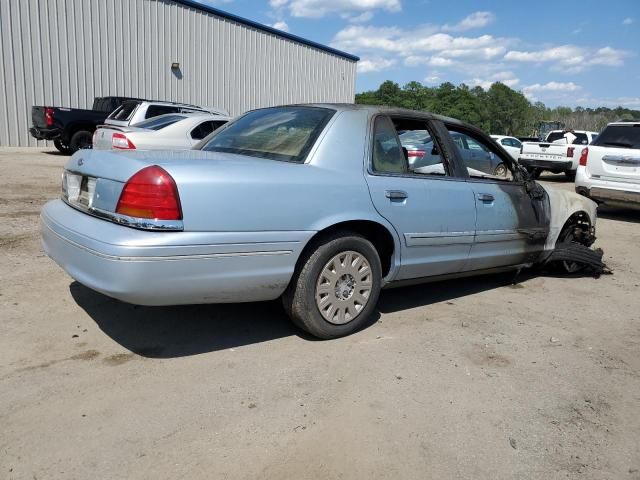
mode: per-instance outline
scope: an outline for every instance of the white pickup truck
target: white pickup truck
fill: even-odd
[[[598,136],[598,132],[582,131],[573,131],[572,133],[575,137],[572,143],[569,142],[563,130],[553,130],[547,134],[544,142],[523,142],[522,147],[518,162],[537,178],[544,171],[550,171],[554,173],[564,173],[569,179],[573,179],[577,170],[581,147],[588,145]]]
[[[581,148],[575,186],[576,192],[592,199],[599,203],[604,203],[612,206],[628,208],[640,209],[640,122],[617,122],[608,124],[595,141],[589,147]]]

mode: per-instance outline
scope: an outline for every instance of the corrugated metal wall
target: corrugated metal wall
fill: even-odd
[[[168,0],[0,0],[0,145],[21,146],[38,145],[29,133],[31,105],[40,105],[91,108],[95,96],[116,95],[175,101],[225,108],[234,115],[256,107],[297,102],[354,102],[356,62],[343,57],[224,18]],[[172,62],[180,62],[180,72],[177,76],[169,69]]]

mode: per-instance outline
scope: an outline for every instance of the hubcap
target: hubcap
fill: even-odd
[[[328,261],[319,275],[316,287],[316,304],[321,314],[328,322],[339,325],[348,323],[357,317],[369,301],[372,288],[372,273],[369,263],[363,255],[354,251],[346,251],[338,254]]]

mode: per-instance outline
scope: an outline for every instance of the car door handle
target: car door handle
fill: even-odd
[[[407,199],[408,195],[405,191],[395,190],[386,190],[385,192],[385,196],[391,200],[402,200]]]
[[[477,199],[483,202],[493,202],[495,199],[493,195],[491,194],[481,193],[483,194],[477,194]]]

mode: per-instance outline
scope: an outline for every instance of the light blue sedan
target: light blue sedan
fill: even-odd
[[[286,310],[297,325],[322,339],[347,335],[366,324],[373,314],[381,288],[407,283],[515,269],[546,261],[558,242],[571,241],[589,245],[593,242],[597,208],[592,201],[572,193],[546,189],[528,178],[505,151],[480,130],[456,120],[420,112],[355,105],[316,104],[276,107],[251,111],[206,137],[197,150],[116,152],[82,150],[73,155],[64,169],[62,199],[47,203],[40,214],[44,251],[80,283],[104,294],[133,304],[152,305],[263,301],[282,297]],[[501,160],[509,171],[507,176],[496,176],[494,166],[485,172],[468,166],[454,139],[466,138]],[[435,140],[429,165],[413,167],[397,133],[424,130]]]

